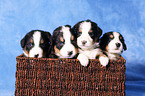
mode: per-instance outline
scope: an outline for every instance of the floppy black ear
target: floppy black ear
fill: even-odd
[[[127,50],[127,48],[125,42],[123,42],[123,49],[126,50]]]
[[[24,48],[25,46],[25,38],[26,40],[25,36],[21,41],[21,47]]]
[[[57,38],[57,36],[58,36],[60,32],[61,26],[57,28],[53,31],[52,40],[52,41],[54,45]]]
[[[49,43],[49,46],[47,51],[49,54],[48,53],[46,57],[49,57],[51,55],[52,45],[53,45],[53,42],[52,42],[52,37],[50,33],[45,31],[45,35],[46,35],[48,41],[47,42]],[[49,42],[48,42],[49,41]]]
[[[97,35],[96,33],[97,37],[100,37],[102,34],[102,29],[98,27],[98,25],[94,22],[90,21],[92,22],[93,30],[96,30],[97,32],[96,31]]]
[[[46,33],[48,40],[49,38],[50,44],[51,47],[52,43],[52,37],[50,33],[49,32],[45,32],[45,35]]]
[[[126,47],[125,41],[122,35],[120,33],[121,38],[122,37],[121,41],[123,45],[123,49],[126,50],[127,50],[127,45]]]
[[[77,31],[78,33],[80,23],[84,21],[81,21],[79,22],[73,26],[72,31],[75,36],[77,36]]]
[[[98,36],[100,37],[102,34],[102,29],[98,27],[97,29],[98,31]]]
[[[108,35],[106,33],[101,37],[100,42],[100,47],[102,50],[106,50],[106,46],[109,45],[107,43],[108,39]]]
[[[25,35],[25,36],[21,41],[21,47],[24,48],[26,44],[27,39],[29,39],[31,37],[35,30],[33,30],[31,31]]]
[[[77,29],[78,31],[79,24],[77,22],[77,24],[73,26],[72,30],[74,34],[77,34]]]

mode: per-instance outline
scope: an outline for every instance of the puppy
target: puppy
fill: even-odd
[[[74,34],[75,34],[75,37],[77,37],[77,43],[79,54],[77,58],[80,61],[81,65],[86,66],[88,66],[89,62],[89,59],[97,59],[95,58],[99,57],[100,63],[104,66],[106,66],[108,63],[108,59],[106,55],[104,55],[99,47],[99,38],[102,34],[102,30],[98,27],[96,23],[91,21],[92,20],[85,20],[87,21],[83,21],[79,22],[75,25],[74,26],[72,29]]]
[[[76,43],[76,39],[72,33],[71,28],[71,26],[69,25],[64,25],[66,26],[61,26],[57,28],[54,30],[52,38],[53,42],[53,46],[52,50],[53,49],[52,51],[51,58],[74,58],[77,53]]]
[[[45,32],[40,30],[33,30],[31,31],[25,35],[25,36],[21,41],[21,47],[23,48],[23,52],[25,57],[36,57],[34,58],[48,57],[49,53],[50,53],[52,40],[51,39],[51,34],[49,32]]]
[[[127,50],[126,44],[125,44],[123,36],[119,33],[117,32],[107,32],[109,33],[105,33],[102,37],[100,41],[100,46],[103,51],[108,55],[109,59],[114,60],[120,59],[118,58],[120,57],[122,52],[123,52],[123,48],[125,50]]]

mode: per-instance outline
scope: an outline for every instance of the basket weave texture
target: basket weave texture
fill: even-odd
[[[84,67],[80,65],[79,61],[76,59],[62,59],[42,58],[30,58],[24,57],[21,55],[16,58],[17,62],[16,69],[16,76],[15,95],[18,96],[124,96],[125,94],[125,69],[126,71],[125,63],[125,59],[121,56],[120,59],[116,61],[112,61],[112,59],[109,63],[109,66],[105,67],[101,66],[98,59],[92,60],[90,60],[90,64],[88,67]]]

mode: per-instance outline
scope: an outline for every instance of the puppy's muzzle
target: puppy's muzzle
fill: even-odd
[[[33,57],[38,58],[39,54],[37,54]]]
[[[118,48],[122,45],[120,43],[116,43],[117,48]]]
[[[69,54],[67,55],[71,56],[73,53],[73,51],[71,51],[67,53]]]
[[[80,42],[82,42],[82,45],[84,45],[88,42],[84,40]]]

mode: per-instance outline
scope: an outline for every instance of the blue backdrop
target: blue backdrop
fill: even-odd
[[[15,86],[16,59],[16,56],[22,54],[22,50],[20,45],[20,41],[26,33],[34,29],[38,29],[48,31],[52,33],[55,28],[61,25],[69,24],[73,26],[75,24],[79,21],[89,19],[97,23],[99,27],[103,30],[103,33],[110,31],[117,31],[121,33],[124,37],[127,45],[128,50],[121,55],[126,59],[126,68],[127,66],[126,75],[126,96],[145,96],[145,38],[145,0],[0,0],[0,96],[14,96]]]

